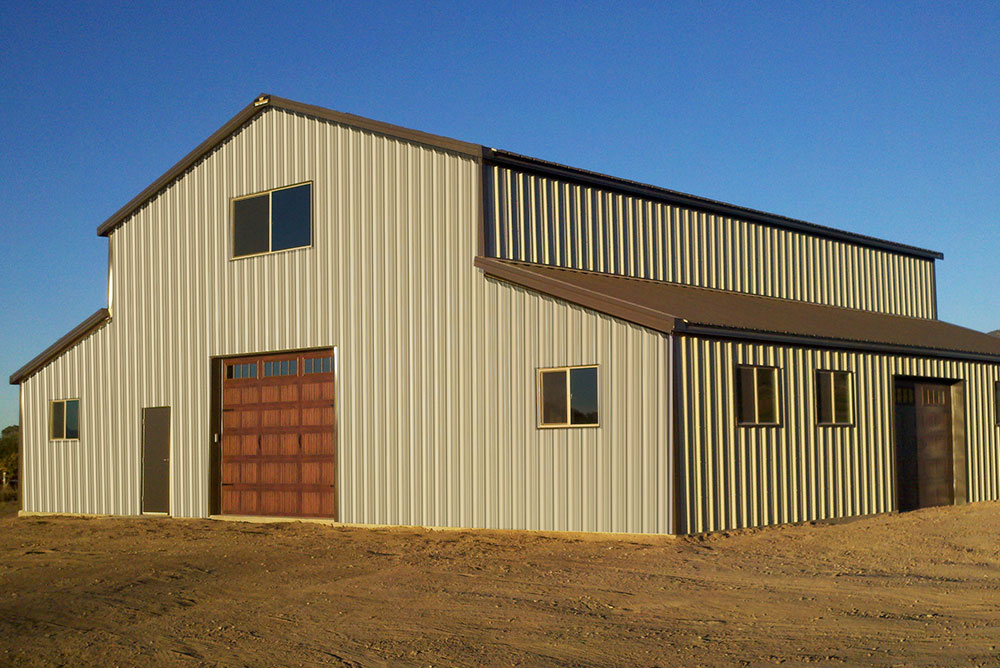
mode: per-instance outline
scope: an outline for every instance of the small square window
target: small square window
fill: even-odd
[[[52,401],[50,405],[50,440],[78,440],[80,436],[80,416],[79,399]]]
[[[816,409],[817,423],[821,425],[850,425],[853,421],[852,408],[853,400],[851,388],[851,372],[819,370],[816,373]]]
[[[756,425],[777,426],[779,422],[779,414],[780,396],[778,384],[777,369],[772,367],[737,366],[735,375],[736,387],[735,396],[737,421],[739,425],[752,426]]]
[[[310,246],[312,242],[312,206],[311,183],[286,187],[235,199],[232,203],[233,258],[237,258],[277,251]]]
[[[540,427],[599,427],[599,401],[598,366],[584,366],[542,369],[538,369],[538,423]]]

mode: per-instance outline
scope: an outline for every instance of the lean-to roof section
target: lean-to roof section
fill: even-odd
[[[793,344],[1000,362],[1000,339],[980,332],[937,320],[907,317],[694,287],[671,283],[481,257],[474,262],[486,275],[662,332],[786,342]]]
[[[479,158],[482,154],[482,146],[373,120],[357,116],[266,94],[261,94],[219,129],[100,225],[97,229],[98,236],[107,236],[149,200],[173,182],[247,123],[268,108],[280,109],[370,131],[376,133]]]
[[[77,343],[111,319],[109,309],[101,308],[26,364],[11,375],[9,379],[10,384],[15,385],[20,383]]]

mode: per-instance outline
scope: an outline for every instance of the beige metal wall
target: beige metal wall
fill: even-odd
[[[493,255],[502,258],[668,281],[678,283],[915,317],[936,318],[934,265],[932,261],[672,206],[652,201],[494,166],[487,172],[491,186],[490,235],[494,242]]]
[[[171,514],[202,517],[208,513],[210,357],[312,347],[338,347],[339,503],[342,521],[363,523],[655,532],[670,532],[669,341],[664,336],[487,279],[473,267],[477,236],[479,166],[470,158],[270,108],[158,196],[111,235],[114,285],[113,320],[24,383],[26,472],[24,510],[132,514],[140,511],[140,421],[142,406],[172,407]],[[314,181],[314,247],[229,261],[229,198],[308,180]],[[542,431],[535,428],[535,367],[600,363],[602,428]],[[80,396],[83,423],[80,443],[47,442],[45,413],[48,399]]]
[[[892,379],[895,374],[964,380],[968,501],[1000,499],[1000,427],[996,423],[992,394],[993,383],[1000,379],[1000,366],[996,365],[863,353],[830,351],[679,336],[678,381],[680,404],[678,445],[680,532],[690,533],[894,511]],[[734,367],[739,364],[759,364],[779,367],[782,427],[737,427],[734,412]],[[816,369],[848,370],[854,373],[855,401],[855,425],[847,427],[816,427],[814,378]]]

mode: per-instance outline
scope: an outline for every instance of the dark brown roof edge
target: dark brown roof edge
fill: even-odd
[[[670,315],[606,294],[586,289],[568,282],[534,273],[521,267],[492,258],[477,256],[473,264],[491,277],[539,292],[664,333],[672,333],[677,327],[677,319]]]
[[[110,311],[106,308],[101,308],[26,364],[11,375],[9,379],[10,384],[15,385],[19,384],[41,368],[111,319]]]
[[[740,206],[625,179],[497,149],[483,149],[486,160],[500,165],[563,178],[578,182],[663,201],[677,205],[782,228],[794,230],[832,239],[929,260],[943,259],[944,255],[939,252],[868,236]]]
[[[483,151],[482,146],[406,128],[320,107],[266,94],[262,94],[239,112],[225,124],[172,167],[112,215],[97,228],[98,236],[106,236],[150,199],[223,142],[247,122],[269,107],[298,113],[434,147],[467,155],[480,159]]]
[[[813,336],[740,329],[711,325],[680,323],[676,330],[676,334],[729,339],[761,341],[800,346],[873,352],[986,362],[1000,365],[1000,355],[895,344],[820,337]]]

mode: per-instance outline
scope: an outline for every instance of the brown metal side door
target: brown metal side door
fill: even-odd
[[[953,504],[954,498],[950,386],[925,383],[917,383],[916,388],[917,466],[919,497],[919,507],[926,507]]]
[[[169,513],[169,483],[170,423],[170,407],[165,407],[143,408],[142,417],[143,450],[142,513]]]

